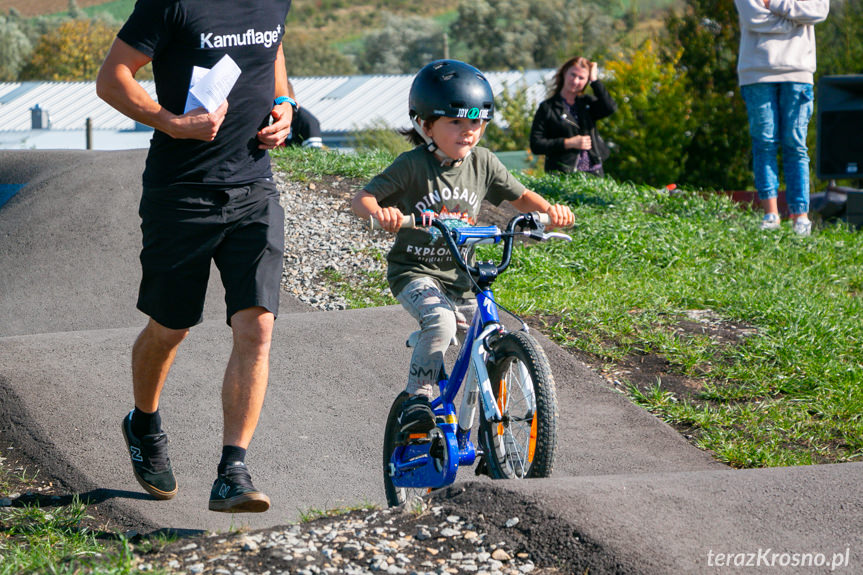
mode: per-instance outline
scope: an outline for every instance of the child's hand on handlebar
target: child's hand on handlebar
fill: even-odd
[[[564,228],[571,227],[574,223],[574,215],[568,206],[561,204],[554,204],[549,207],[545,213],[549,216],[550,220],[549,226],[552,228]]]
[[[378,222],[383,229],[394,234],[401,228],[404,217],[401,211],[395,207],[385,207],[377,210],[372,215]]]

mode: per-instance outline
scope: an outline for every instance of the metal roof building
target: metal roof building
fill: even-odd
[[[87,149],[87,119],[91,121],[91,148],[100,150],[146,148],[153,130],[137,124],[109,106],[96,95],[95,82],[22,82],[18,83],[0,83],[0,149]],[[297,77],[291,79],[299,102],[320,120],[324,143],[331,147],[345,147],[351,133],[367,127],[385,125],[393,129],[408,128],[408,96],[413,74],[318,77]],[[536,106],[545,97],[546,82],[555,72],[549,69],[520,72],[492,72],[486,74],[497,97],[507,88],[528,87],[528,97]],[[145,80],[141,85],[155,98],[155,82]]]

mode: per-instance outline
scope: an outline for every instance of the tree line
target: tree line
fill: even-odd
[[[600,127],[613,152],[605,170],[617,179],[662,185],[673,182],[708,189],[744,189],[751,186],[747,117],[737,84],[736,65],[740,23],[730,0],[683,0],[683,10],[669,10],[651,18],[660,25],[648,28],[636,2],[609,3],[598,0],[463,0],[451,21],[385,13],[380,26],[341,49],[316,37],[313,29],[287,28],[286,59],[290,76],[413,73],[430,60],[446,56],[464,60],[486,71],[556,67],[569,56],[579,54],[600,62],[603,76],[620,109]],[[66,18],[22,18],[14,9],[0,19],[0,81],[92,81],[121,23],[108,16],[86,17],[71,0]],[[818,76],[863,72],[863,3],[858,0],[833,0],[828,21],[815,27],[818,46]],[[526,149],[533,110],[521,86],[512,86],[499,98],[500,121],[490,127],[486,144],[493,149]],[[147,68],[141,79],[151,77]]]

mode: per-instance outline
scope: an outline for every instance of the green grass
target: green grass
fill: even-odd
[[[135,4],[135,0],[114,0],[114,1],[96,5],[83,9],[83,12],[90,17],[94,17],[103,14],[108,14],[115,20],[119,22],[125,22],[132,12]]]
[[[355,511],[371,511],[379,509],[379,506],[372,503],[366,502],[358,505],[324,509],[311,508],[299,512],[299,522],[306,523],[322,518],[330,518],[337,517],[348,514]]]
[[[811,238],[795,237],[787,225],[775,234],[757,230],[758,215],[731,202],[726,196],[685,190],[673,195],[642,186],[595,179],[520,176],[529,188],[569,204],[577,215],[571,243],[549,243],[515,251],[512,268],[495,283],[500,302],[524,314],[548,318],[548,334],[564,346],[586,352],[608,364],[650,353],[666,358],[674,372],[701,383],[697,392],[678,397],[659,382],[654,390],[630,388],[632,400],[694,436],[697,444],[733,467],[756,467],[852,461],[863,457],[863,235],[838,224],[818,227]],[[367,179],[386,166],[391,155],[383,153],[351,156],[329,153],[312,157],[282,154],[276,162],[300,180],[335,174]],[[724,326],[745,326],[738,339],[723,340],[678,329],[689,312],[705,313]],[[369,278],[368,285],[353,287],[364,293],[385,290],[384,278]],[[365,303],[362,297],[348,298],[356,308],[381,302]]]
[[[363,179],[369,179],[389,165],[394,157],[391,153],[383,151],[375,151],[359,154],[343,153],[336,151],[324,151],[306,148],[280,148],[271,153],[276,168],[283,172],[289,180],[302,182],[311,181],[326,176],[338,176]]]
[[[132,544],[124,536],[96,532],[86,527],[87,505],[75,496],[70,504],[56,507],[43,508],[36,504],[18,506],[0,507],[0,575],[14,575],[23,573],[69,575],[137,575]],[[29,491],[37,486],[36,475],[26,470],[11,470],[6,459],[0,456],[0,494]],[[166,540],[164,534],[143,540],[134,547],[140,552],[145,552],[151,548],[163,546]],[[158,575],[165,571],[157,569],[147,573]]]
[[[362,281],[358,284],[351,283],[341,274],[334,270],[325,270],[322,274],[324,280],[328,285],[330,289],[345,298],[349,308],[375,307],[398,304],[397,300],[391,295],[384,272],[366,272]],[[378,253],[368,253],[358,252],[357,257],[367,257],[379,260],[384,260],[384,254]]]
[[[139,573],[136,567],[130,543],[120,536],[118,543],[110,547],[98,540],[96,534],[81,526],[81,522],[86,518],[87,508],[85,504],[76,499],[69,505],[45,510],[37,506],[10,507],[0,510],[0,575],[10,575],[24,573],[123,575]],[[163,573],[159,570],[148,573]]]
[[[648,188],[605,181],[545,177],[525,182],[538,192],[568,202],[577,213],[572,242],[522,250],[516,254],[514,268],[496,284],[501,300],[521,311],[558,318],[549,331],[561,344],[586,351],[610,363],[632,355],[655,353],[667,358],[675,372],[702,382],[703,390],[688,397],[678,397],[660,386],[645,393],[633,389],[631,398],[670,423],[693,430],[699,447],[713,451],[718,459],[738,468],[848,461],[863,457],[863,299],[863,236],[842,226],[826,226],[809,238],[798,238],[786,227],[778,233],[766,234],[757,229],[758,216],[731,203],[724,195],[690,192],[672,195]],[[748,326],[747,335],[733,342],[719,341],[675,329],[691,310],[708,310],[723,323]]]

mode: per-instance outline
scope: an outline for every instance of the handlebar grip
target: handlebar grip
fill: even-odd
[[[415,217],[411,214],[406,214],[408,215],[403,215],[402,228],[416,228]],[[378,221],[373,216],[369,216],[369,230],[381,230],[383,229]]]
[[[543,226],[548,226],[551,220],[550,216],[546,213],[538,212],[534,212],[533,215],[537,222]],[[564,227],[569,228],[573,227],[574,223]]]

